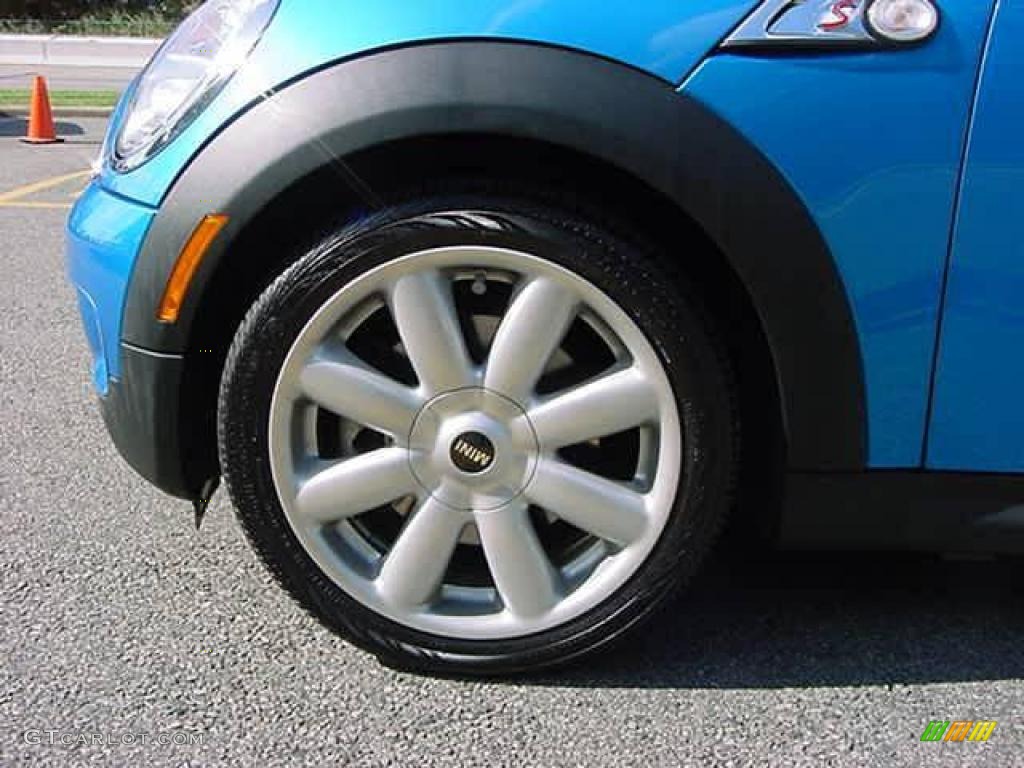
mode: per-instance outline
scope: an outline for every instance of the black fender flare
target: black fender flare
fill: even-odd
[[[282,189],[337,159],[387,142],[427,135],[481,133],[540,140],[590,155],[633,175],[671,200],[700,225],[721,250],[750,295],[771,348],[783,404],[789,467],[807,471],[863,469],[866,457],[865,388],[859,344],[849,302],[827,244],[796,192],[756,147],[706,107],[665,81],[619,63],[551,46],[491,41],[437,42],[387,50],[330,65],[278,89],[271,98],[256,102],[220,130],[182,171],[160,205],[131,278],[124,319],[124,342],[163,354],[184,354],[204,288],[235,237]],[[195,278],[178,324],[158,324],[154,314],[177,254],[200,219],[210,213],[227,213],[232,220],[206,257]]]

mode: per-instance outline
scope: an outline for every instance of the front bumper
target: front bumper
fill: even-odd
[[[185,360],[179,356],[158,354],[121,344],[122,379],[110,381],[107,393],[100,398],[102,413],[108,430],[120,454],[143,477],[166,493],[189,500],[198,498],[207,480],[207,462],[194,451],[185,449],[191,445],[188,421],[182,412],[182,385]]]
[[[94,182],[83,193],[71,214],[67,229],[66,262],[69,277],[76,290],[82,321],[92,355],[92,375],[106,425],[119,452],[135,470],[166,493],[188,499],[197,499],[210,474],[210,457],[189,449],[192,427],[183,398],[184,360],[181,355],[167,355],[122,344],[122,320],[129,286],[137,259],[155,215],[155,210],[110,193]]]
[[[93,358],[93,381],[98,392],[105,395],[110,381],[121,377],[119,344],[122,334],[122,319],[130,278],[137,258],[155,216],[155,210],[110,193],[94,181],[82,194],[71,213],[67,226],[66,261],[68,275],[78,294],[79,306]]]

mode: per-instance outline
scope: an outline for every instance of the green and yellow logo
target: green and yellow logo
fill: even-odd
[[[987,742],[996,727],[998,721],[989,721],[930,721],[920,739],[923,742],[935,742],[939,741],[954,742]]]

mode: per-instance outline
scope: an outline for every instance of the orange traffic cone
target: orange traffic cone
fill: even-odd
[[[62,142],[56,135],[49,96],[45,78],[41,76],[36,76],[33,85],[27,134],[21,141],[33,144],[47,144]]]

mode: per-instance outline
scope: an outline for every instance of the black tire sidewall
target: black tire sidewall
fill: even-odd
[[[725,519],[731,500],[738,432],[729,370],[708,320],[672,265],[623,233],[614,234],[579,217],[520,201],[437,199],[401,205],[348,227],[307,254],[280,276],[252,307],[238,331],[226,364],[219,400],[218,429],[220,456],[226,483],[247,537],[276,578],[302,605],[325,624],[393,666],[424,671],[463,674],[499,674],[536,669],[568,661],[613,641],[659,606],[694,574]],[[626,584],[599,606],[561,626],[525,637],[486,641],[453,639],[417,631],[377,614],[347,594],[320,569],[298,541],[279,502],[270,467],[268,430],[270,407],[279,372],[298,333],[329,299],[366,271],[406,254],[453,245],[476,245],[509,248],[544,258],[575,272],[602,290],[633,319],[657,352],[676,395],[683,435],[683,467],[672,513],[655,548]]]

